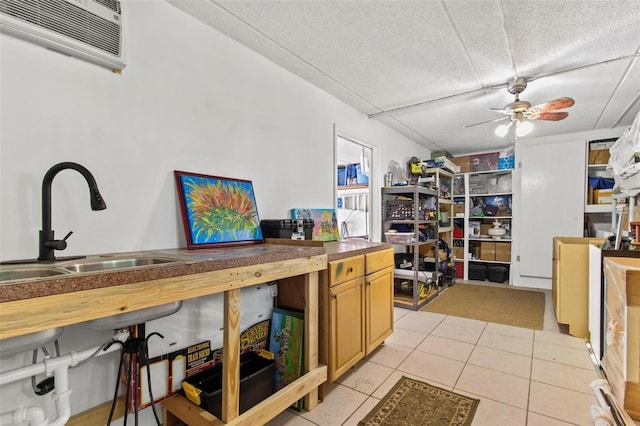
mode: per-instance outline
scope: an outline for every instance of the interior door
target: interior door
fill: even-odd
[[[574,141],[541,143],[537,141],[528,144],[524,142],[520,145],[521,179],[520,238],[520,275],[533,277],[552,278],[552,254],[553,236],[570,237],[581,237],[583,233],[583,226],[585,179],[585,140]]]

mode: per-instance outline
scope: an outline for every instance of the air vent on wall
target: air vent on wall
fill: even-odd
[[[118,72],[126,66],[125,51],[123,44],[121,4],[118,0],[0,0],[0,32],[38,45],[106,67]]]

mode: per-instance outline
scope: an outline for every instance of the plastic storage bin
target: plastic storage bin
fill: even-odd
[[[278,219],[274,220],[261,220],[260,224],[264,238],[280,238],[302,240],[312,240],[312,235],[314,224],[313,219]],[[302,238],[300,233],[304,234]]]
[[[469,277],[467,277],[471,280],[477,280],[484,281],[486,278],[486,269],[487,269],[485,265],[479,264],[470,263],[469,266]]]
[[[267,359],[254,352],[247,352],[240,355],[240,392],[239,413],[241,414],[268,397],[273,394],[273,378],[275,370],[275,361]],[[222,362],[212,368],[188,378],[183,382],[183,392],[190,401],[206,410],[220,419],[222,414]]]
[[[494,265],[487,268],[487,274],[489,281],[493,282],[502,283],[508,281],[509,277],[509,269],[505,266]]]

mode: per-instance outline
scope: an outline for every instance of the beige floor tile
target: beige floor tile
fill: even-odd
[[[488,323],[484,333],[488,332],[525,339],[533,340],[534,336],[534,330],[501,324],[493,323]]]
[[[367,360],[390,368],[397,368],[400,364],[412,351],[412,349],[401,346],[385,343],[377,348],[374,352],[367,357]]]
[[[435,381],[434,385],[443,384],[449,387],[449,388],[455,384],[465,364],[459,361],[448,359],[441,356],[431,354],[418,351],[413,351],[398,368],[400,371],[419,376],[428,381]]]
[[[340,425],[346,421],[362,404],[368,398],[365,394],[338,384],[325,394],[325,400],[312,410],[308,412],[303,412],[301,416],[310,421],[319,425]]]
[[[348,419],[342,426],[358,426],[358,424],[365,416],[371,412],[380,401],[378,398],[369,397]]]
[[[468,343],[432,335],[429,335],[416,349],[420,351],[429,353],[463,362],[467,361],[475,345]]]
[[[560,325],[556,322],[555,317],[551,318],[545,317],[544,320],[543,331],[546,331],[555,333],[559,333],[561,329],[560,330]]]
[[[468,363],[474,365],[529,379],[531,372],[531,357],[486,347],[482,346],[476,346],[470,356]]]
[[[529,384],[529,380],[508,374],[472,365],[466,364],[454,389],[469,392],[490,399],[520,408],[527,409],[527,403]]]
[[[555,419],[535,413],[529,411],[527,422],[527,426],[572,426],[574,423],[569,423],[556,419]]]
[[[590,370],[540,359],[534,359],[532,368],[531,379],[535,381],[589,394],[592,395],[593,391],[589,384],[594,380],[599,378],[594,368]]]
[[[417,311],[419,312],[410,312],[395,322],[394,327],[426,334],[429,334],[437,326],[439,325],[446,316],[439,314]]]
[[[522,409],[485,398],[481,396],[457,390],[453,391],[480,400],[479,404],[473,419],[471,426],[525,426],[527,413],[526,410]]]
[[[575,349],[571,347],[557,345],[535,340],[534,345],[533,356],[536,358],[587,369],[593,369],[593,365],[589,353],[585,347],[582,349]]]
[[[525,338],[517,337],[492,331],[485,330],[476,344],[483,346],[527,356],[531,356],[533,352],[533,340]]]
[[[475,345],[482,333],[482,329],[476,328],[470,328],[452,324],[442,323],[433,330],[431,334],[441,337],[447,338],[473,344]]]
[[[529,402],[529,411],[556,419],[579,425],[592,425],[592,420],[590,413],[590,406],[597,403],[595,396],[537,382],[531,382]]]
[[[483,329],[487,326],[487,322],[471,319],[463,318],[452,316],[448,316],[441,322],[445,324],[451,324],[471,328],[478,328]]]
[[[404,329],[396,327],[392,335],[388,337],[385,341],[385,343],[392,344],[409,348],[414,349],[424,340],[427,335],[428,334]]]
[[[360,363],[354,368],[351,369],[337,380],[342,385],[364,393],[370,395],[379,387],[394,370],[394,369],[375,363],[369,361],[365,361]]]
[[[535,333],[535,342],[541,342],[548,343],[557,345],[569,347],[576,349],[582,349],[586,350],[586,343],[584,338],[575,337],[568,334],[558,333],[550,331],[544,330],[537,330]]]
[[[297,414],[295,414],[287,409],[275,418],[266,424],[266,426],[314,426],[315,424]]]
[[[410,312],[410,310],[402,308],[394,307],[393,309],[394,317],[394,321],[396,321],[401,318],[405,315]]]

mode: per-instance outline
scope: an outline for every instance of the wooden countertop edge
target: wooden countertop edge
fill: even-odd
[[[87,321],[174,302],[268,282],[292,276],[301,275],[326,269],[327,258],[325,254],[315,256],[278,261],[167,278],[157,279],[121,285],[5,302],[0,306],[0,339],[6,338]]]

